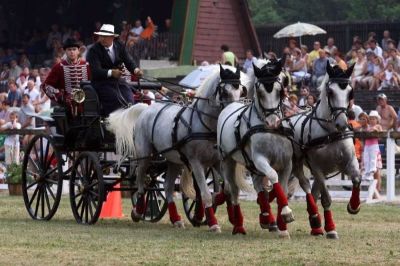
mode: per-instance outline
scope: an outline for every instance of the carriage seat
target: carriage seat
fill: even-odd
[[[83,105],[84,115],[87,116],[99,116],[101,108],[100,109],[100,104],[97,93],[91,84],[90,81],[81,81],[80,85],[83,90],[85,93],[85,102],[84,100]]]

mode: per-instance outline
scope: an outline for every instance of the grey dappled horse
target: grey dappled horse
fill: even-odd
[[[183,227],[183,221],[178,213],[173,199],[175,180],[181,173],[184,166],[190,168],[193,172],[200,191],[205,208],[205,212],[210,231],[220,232],[220,228],[214,214],[212,206],[212,198],[206,183],[205,169],[219,163],[218,153],[215,148],[216,140],[216,130],[218,116],[224,106],[234,101],[239,101],[243,88],[242,84],[246,84],[249,80],[246,75],[235,68],[226,66],[225,70],[221,67],[209,76],[198,90],[195,99],[190,106],[182,106],[171,103],[156,103],[146,108],[133,106],[130,112],[135,114],[134,108],[138,109],[137,114],[132,116],[128,125],[128,121],[120,123],[125,125],[123,129],[112,130],[117,133],[122,133],[122,137],[116,134],[117,146],[126,147],[118,150],[128,150],[130,154],[135,154],[135,158],[145,158],[139,160],[137,169],[138,201],[132,215],[134,219],[139,219],[146,209],[146,202],[143,196],[145,187],[144,181],[151,157],[155,154],[163,154],[167,161],[168,167],[166,174],[164,186],[168,203],[168,208],[171,222],[174,226]],[[119,121],[120,115],[111,115],[109,120]],[[124,131],[125,127],[135,129],[129,133]]]
[[[321,196],[321,203],[324,209],[325,229],[328,238],[338,238],[330,207],[332,201],[327,187],[325,183],[325,177],[332,173],[338,171],[351,177],[353,184],[352,196],[348,205],[348,211],[353,214],[358,213],[360,206],[359,192],[360,190],[360,176],[359,165],[355,153],[353,141],[353,132],[349,129],[347,121],[347,109],[349,105],[349,101],[353,98],[353,89],[349,84],[349,79],[353,70],[353,66],[344,72],[336,66],[332,67],[328,62],[327,67],[327,73],[320,87],[320,96],[315,108],[311,111],[293,116],[283,122],[284,127],[292,129],[294,133],[293,140],[295,159],[293,165],[293,173],[299,180],[300,185],[306,194],[308,212],[312,235],[319,235],[323,234],[321,227],[321,221],[315,201]],[[303,170],[304,165],[310,168],[311,172],[315,178],[312,189],[311,189],[309,181],[305,176]]]
[[[261,69],[254,64],[254,73],[257,78],[254,90],[253,104],[245,105],[238,103],[233,103],[227,106],[221,113],[218,120],[218,146],[223,160],[221,164],[221,171],[225,181],[224,194],[217,194],[225,199],[217,198],[215,204],[222,204],[226,199],[229,219],[234,226],[232,234],[240,233],[245,234],[246,232],[243,226],[243,218],[238,200],[239,188],[235,178],[235,169],[237,164],[245,165],[252,175],[254,186],[258,194],[257,201],[261,208],[260,222],[261,228],[267,228],[275,222],[268,200],[266,187],[269,180],[272,184],[271,193],[276,196],[278,207],[278,226],[281,237],[290,237],[285,224],[294,220],[285,195],[288,179],[292,170],[292,157],[293,153],[291,141],[283,133],[278,123],[282,117],[281,104],[286,76],[281,72],[284,61],[267,61],[263,60]]]

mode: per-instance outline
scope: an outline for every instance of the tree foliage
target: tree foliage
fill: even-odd
[[[252,14],[252,18],[255,25],[264,25],[270,23],[275,23],[284,22],[289,23],[299,21],[307,22],[308,21],[343,21],[366,20],[391,20],[398,19],[398,14],[400,14],[400,2],[397,0],[382,0],[378,1],[374,0],[323,0],[325,1],[317,0],[248,0],[249,6]]]

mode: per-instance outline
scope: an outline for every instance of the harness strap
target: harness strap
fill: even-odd
[[[174,104],[168,103],[162,108],[161,108],[155,117],[154,122],[152,127],[152,131],[151,142],[153,145],[154,141],[154,136],[155,126],[158,120],[158,119],[164,110],[173,105]]]

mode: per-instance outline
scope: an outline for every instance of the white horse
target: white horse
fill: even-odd
[[[279,122],[281,118],[281,99],[283,95],[283,83],[286,76],[281,72],[284,59],[280,61],[264,62],[262,68],[254,67],[254,71],[257,78],[253,103],[247,106],[239,103],[233,103],[227,106],[221,113],[218,120],[218,145],[222,159],[222,172],[225,182],[224,192],[228,204],[228,211],[229,219],[234,226],[232,234],[240,233],[245,234],[246,232],[243,226],[243,218],[238,200],[239,188],[234,178],[237,163],[245,165],[252,174],[254,186],[258,194],[257,201],[261,208],[260,223],[263,228],[268,227],[274,220],[268,200],[266,186],[269,180],[272,184],[272,193],[276,195],[278,206],[278,226],[281,237],[290,237],[285,224],[294,220],[285,195],[288,179],[292,170],[292,157],[293,153],[291,141],[284,135],[279,126]],[[216,199],[216,204],[221,203],[221,199]]]
[[[325,229],[328,238],[338,238],[332,216],[332,211],[330,210],[331,200],[325,181],[325,177],[337,171],[341,172],[351,177],[353,182],[353,189],[351,198],[348,207],[348,211],[353,214],[358,213],[360,206],[359,192],[360,190],[360,176],[359,165],[355,153],[353,141],[353,132],[349,129],[347,121],[347,109],[349,105],[349,101],[353,98],[353,89],[349,84],[349,79],[353,70],[353,66],[344,72],[336,66],[332,68],[328,62],[327,67],[327,73],[319,89],[320,93],[319,100],[315,108],[311,111],[293,116],[283,122],[284,127],[292,129],[294,133],[293,139],[295,159],[293,166],[293,173],[299,180],[300,185],[306,194],[308,212],[312,235],[319,235],[323,234],[321,227],[321,220],[318,212],[318,208],[315,202],[319,197],[321,192],[321,203],[324,209]],[[310,169],[315,179],[312,190],[309,181],[305,176],[303,170],[304,164]]]
[[[121,113],[137,113],[131,120],[126,119],[117,125],[111,125],[112,131],[116,133],[117,149],[126,154],[127,150],[131,156],[135,152],[135,157],[139,158],[137,170],[138,198],[136,207],[131,215],[138,220],[146,209],[146,203],[144,197],[144,180],[152,155],[161,154],[166,158],[168,165],[164,187],[168,204],[170,219],[173,225],[177,227],[184,227],[183,222],[177,211],[173,197],[176,178],[180,175],[184,166],[190,168],[201,191],[201,195],[205,208],[205,212],[210,231],[221,232],[212,207],[212,198],[207,186],[205,176],[205,169],[219,163],[218,153],[215,148],[217,120],[219,114],[225,105],[239,100],[244,86],[250,81],[246,74],[242,73],[235,68],[226,66],[225,70],[221,67],[209,76],[198,90],[195,101],[190,106],[182,106],[170,103],[157,103],[145,108],[141,105],[136,105]],[[109,121],[121,121],[122,114],[111,115]],[[135,129],[129,132],[125,129]]]

